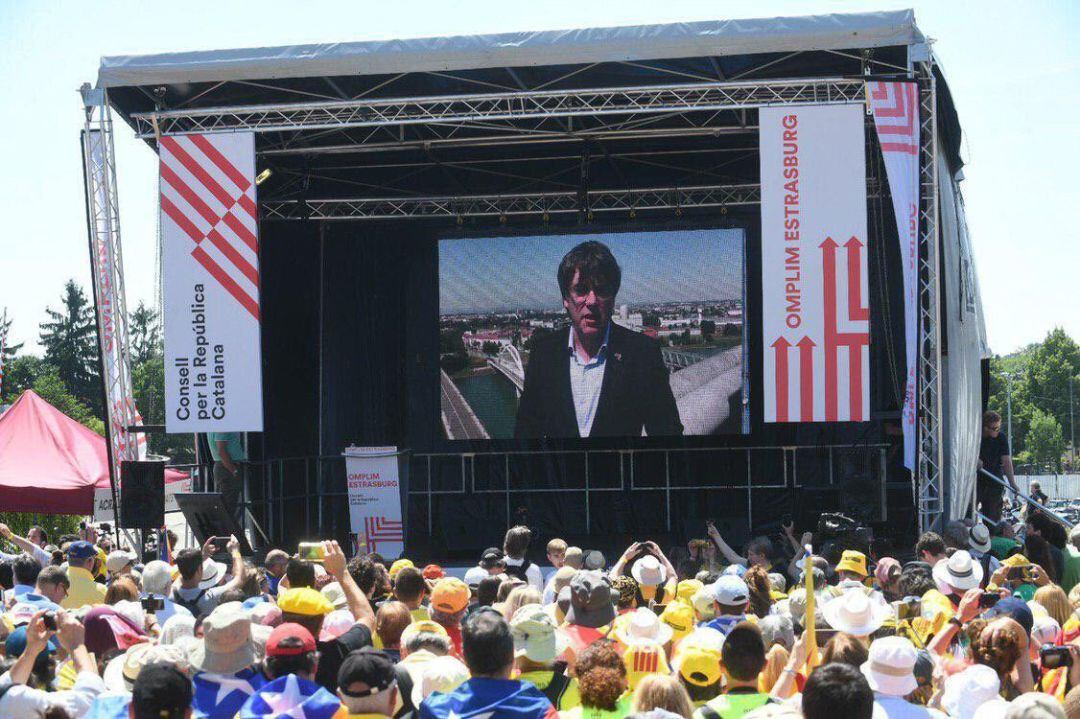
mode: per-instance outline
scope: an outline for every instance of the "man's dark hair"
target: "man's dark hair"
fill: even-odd
[[[516,559],[520,559],[524,557],[529,547],[531,541],[532,533],[528,527],[523,525],[519,525],[511,528],[505,534],[503,549],[507,556]]]
[[[921,597],[928,591],[937,587],[931,576],[921,571],[914,569],[905,569],[901,574],[898,581],[898,588],[899,592],[902,597],[915,596]]]
[[[379,566],[368,555],[357,555],[350,560],[347,566],[349,572],[353,579],[364,594],[370,597],[379,574]]]
[[[175,563],[183,580],[191,580],[198,572],[203,563],[203,559],[201,550],[196,548],[187,548],[179,551],[175,558]]]
[[[36,582],[38,576],[42,568],[39,562],[28,554],[21,554],[14,560],[13,567],[13,574],[14,580],[17,584],[33,586]]]
[[[394,594],[400,601],[407,602],[413,602],[419,599],[427,589],[422,572],[414,567],[404,567],[396,575],[394,579]]]
[[[558,268],[557,277],[561,293],[564,298],[569,296],[571,283],[576,272],[580,273],[579,279],[596,290],[598,295],[602,292],[613,298],[621,286],[621,269],[608,247],[600,242],[590,240],[578,244],[564,256]]]
[[[40,539],[43,544],[48,544],[48,534],[44,528],[39,525],[32,525],[27,532],[28,536],[34,530],[38,530],[41,536]]]
[[[502,578],[497,575],[492,575],[483,578],[479,583],[477,589],[477,604],[484,606],[489,606],[495,603],[502,583]]]
[[[291,674],[307,673],[313,675],[316,669],[318,657],[318,652],[314,651],[296,655],[274,656],[267,656],[264,663],[267,674],[274,679]]]
[[[946,547],[943,538],[935,532],[925,532],[919,538],[915,546],[916,557],[921,558],[924,550],[934,556],[944,554]]]
[[[0,561],[0,588],[6,589],[10,589],[14,586],[12,563],[9,561]]]
[[[133,716],[137,719],[180,719],[185,716],[192,702],[193,686],[191,681],[174,665],[166,663],[153,663],[143,668],[134,682],[132,693],[131,705]]]
[[[994,423],[1003,421],[1001,416],[997,411],[989,410],[983,414],[983,419],[982,423],[984,427],[988,427]]]
[[[314,588],[315,582],[315,569],[313,563],[295,557],[290,559],[286,567],[286,575],[290,588],[304,588],[302,587]]]
[[[70,580],[66,573],[60,566],[51,565],[41,569],[36,579],[36,584],[62,585],[70,589]]]
[[[755,679],[764,667],[766,662],[764,641],[760,629],[755,625],[748,622],[740,622],[729,633],[725,639],[722,649],[722,660],[730,675],[735,679],[741,681],[749,681]]]
[[[482,676],[492,677],[501,674],[514,660],[514,643],[508,623],[498,612],[488,609],[481,609],[468,616],[462,627],[463,654],[465,663],[473,677]]]
[[[846,664],[834,663],[821,666],[812,672],[805,685],[802,698],[802,708],[804,719],[834,719],[839,716],[848,719],[871,719],[873,714],[874,698],[873,693],[866,679],[859,669]]]
[[[1068,540],[1068,534],[1063,526],[1052,520],[1047,513],[1042,510],[1029,505],[1029,513],[1025,522],[1036,530],[1049,544],[1063,550]]]

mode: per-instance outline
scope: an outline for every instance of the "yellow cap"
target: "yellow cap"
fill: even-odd
[[[686,579],[679,582],[676,586],[676,596],[688,603],[692,603],[692,599],[695,593],[704,589],[704,583],[695,579]]]
[[[661,622],[671,627],[673,631],[673,640],[678,641],[695,629],[694,608],[684,600],[677,600],[670,603],[661,614],[659,618]]]
[[[421,632],[430,632],[444,637],[448,637],[448,633],[442,625],[430,620],[414,621],[403,629],[400,639],[401,646],[405,646],[412,637]]]
[[[1018,553],[1008,557],[1000,562],[1002,566],[1012,567],[1025,566],[1031,564],[1031,561],[1023,555]]]
[[[861,552],[854,550],[845,550],[840,561],[836,566],[835,571],[847,571],[855,573],[863,577],[868,576],[867,567],[867,560],[866,555]]]
[[[628,684],[631,691],[635,690],[641,679],[650,674],[670,674],[670,669],[662,646],[653,642],[641,642],[629,646],[623,656],[624,663],[626,668]]]
[[[399,559],[393,562],[389,570],[390,577],[394,577],[402,569],[407,567],[411,568],[415,568],[415,566],[411,560],[402,558],[404,559]]]
[[[307,616],[324,616],[334,610],[334,606],[321,592],[309,587],[287,589],[278,595],[278,605],[282,612]]]
[[[694,645],[685,648],[678,656],[678,670],[683,679],[696,686],[704,687],[712,685],[720,681],[722,675],[721,664],[721,653],[717,649],[699,645]]]
[[[432,608],[447,614],[454,614],[465,609],[469,604],[471,592],[468,586],[461,580],[454,577],[445,577],[436,581],[432,590],[430,603]]]

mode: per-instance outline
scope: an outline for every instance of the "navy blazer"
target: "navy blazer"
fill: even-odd
[[[649,436],[665,436],[682,435],[683,429],[669,380],[669,373],[662,359],[660,345],[650,337],[611,323],[600,395],[589,437],[641,436],[643,428]],[[515,438],[578,438],[579,434],[570,381],[568,341],[570,326],[537,340],[530,354],[515,424]]]

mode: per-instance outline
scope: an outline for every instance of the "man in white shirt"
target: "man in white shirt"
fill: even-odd
[[[521,579],[538,591],[543,592],[543,577],[539,566],[532,562],[526,557],[532,534],[528,527],[520,525],[507,530],[504,540],[506,574]]]
[[[152,598],[159,601],[160,609],[155,609],[155,616],[159,626],[164,626],[165,622],[176,613],[192,614],[187,608],[174,602],[170,596],[172,585],[171,566],[164,562],[157,559],[146,564],[142,574],[142,581],[143,591],[141,595],[142,599]]]
[[[51,563],[52,556],[43,549],[43,544],[44,531],[39,527],[32,527],[30,534],[39,538],[43,543],[38,544],[28,538],[24,538],[14,534],[10,528],[5,524],[0,523],[0,536],[9,541],[38,561],[41,566],[45,566]],[[17,555],[0,552],[0,561],[14,561]]]

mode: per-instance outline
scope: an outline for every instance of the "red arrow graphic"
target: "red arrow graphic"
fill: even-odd
[[[861,251],[864,245],[853,235],[844,245],[847,251],[848,309],[849,320],[855,321],[860,320],[868,320],[869,316],[868,308],[864,307],[861,294],[862,282]]]
[[[849,385],[850,421],[860,422],[868,419],[863,416],[862,375],[862,346],[849,347]]]
[[[835,255],[838,245],[830,236],[821,244],[823,261],[824,335],[825,341],[824,356],[825,362],[825,421],[832,422],[837,421],[838,416],[837,409],[838,398],[837,387],[837,350],[836,337],[837,333],[836,280],[836,259]]]
[[[808,336],[804,336],[797,344],[800,358],[800,409],[801,421],[808,422],[813,421],[813,406],[814,402],[813,385],[813,349],[816,345]]]
[[[775,366],[776,422],[789,422],[789,384],[788,361],[788,351],[792,344],[782,335],[771,344],[775,351]]]

